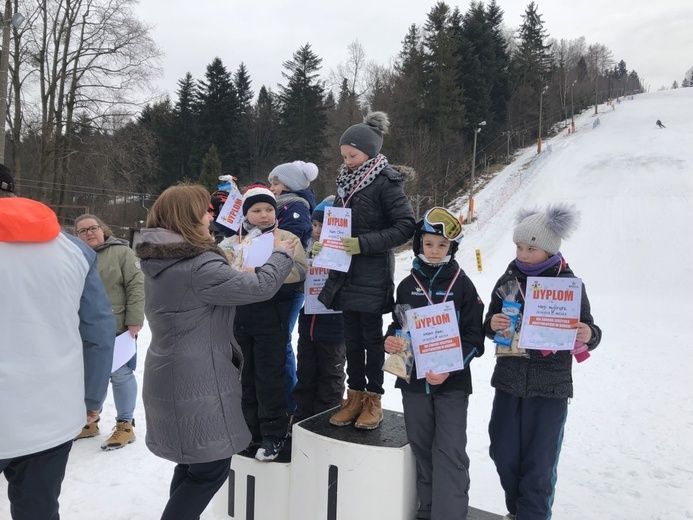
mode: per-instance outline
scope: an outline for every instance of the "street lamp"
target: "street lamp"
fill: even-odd
[[[540,94],[540,101],[539,124],[539,131],[538,140],[537,142],[538,146],[537,153],[541,153],[542,144],[541,133],[542,118],[543,100],[543,96],[546,91],[547,91],[548,87],[549,86],[545,86],[542,90]]]
[[[486,121],[481,121],[478,125],[474,131],[473,152],[471,175],[470,190],[469,200],[468,205],[468,223],[471,223],[473,218],[473,207],[474,203],[473,199],[474,191],[474,178],[476,159],[477,138],[477,134],[481,131],[482,126],[486,125]]]
[[[6,0],[4,14],[2,18],[2,49],[0,49],[0,163],[4,163],[5,141],[5,129],[7,110],[7,89],[9,62],[9,52],[10,32],[11,28],[18,29],[24,20],[24,16],[19,13],[12,14],[12,0]]]
[[[575,79],[571,85],[571,123],[572,131],[574,134],[575,130],[574,115],[573,92],[573,88],[577,82]]]

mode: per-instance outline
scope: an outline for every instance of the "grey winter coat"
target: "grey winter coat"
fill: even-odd
[[[406,243],[414,234],[415,222],[412,205],[403,190],[403,175],[398,171],[387,165],[370,185],[354,194],[348,204],[352,209],[352,237],[358,237],[361,253],[353,256],[348,273],[331,270],[327,281],[318,299],[327,307],[335,310],[354,311],[383,314],[391,311],[394,303],[394,248]],[[334,207],[343,207],[344,201],[338,196],[334,203]]]
[[[273,297],[294,265],[290,252],[280,248],[275,249],[266,264],[253,273],[237,271],[230,267],[223,252],[214,245],[194,245],[184,241],[181,235],[159,228],[142,230],[142,242],[136,247],[145,277],[145,312],[152,334],[151,342],[146,356],[142,394],[147,424],[146,443],[151,452],[162,458],[184,464],[209,462],[228,458],[247,447],[251,439],[241,408],[240,366],[243,358],[233,335],[235,306],[261,301]]]

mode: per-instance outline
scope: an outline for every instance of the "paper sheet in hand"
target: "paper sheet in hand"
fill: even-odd
[[[136,339],[132,337],[129,331],[127,331],[115,337],[112,368],[111,372],[114,372],[127,363],[136,353]]]
[[[430,370],[435,374],[450,372],[463,369],[464,363],[458,324],[455,309],[453,302],[445,302],[406,311],[407,320],[411,337],[416,364],[417,378],[424,378],[426,373]]]
[[[519,347],[527,349],[554,350],[573,350],[577,334],[575,326],[580,320],[581,299],[582,291],[582,280],[578,278],[528,277],[527,282],[522,324],[519,341]]]
[[[250,267],[252,268],[261,266],[265,264],[271,255],[274,247],[274,234],[270,232],[267,232],[256,238],[252,239],[248,247],[243,250],[243,267]]]
[[[330,270],[319,267],[312,266],[312,260],[309,260],[309,269],[305,279],[304,290],[305,299],[304,308],[304,313],[308,315],[311,314],[335,314],[343,312],[337,311],[326,308],[318,299],[319,294],[324,286]]]
[[[242,195],[238,192],[234,190],[229,193],[226,201],[222,207],[216,220],[219,223],[237,232],[243,219],[242,210]]]
[[[320,242],[323,246],[321,250],[313,260],[314,267],[322,267],[333,270],[343,272],[348,272],[352,258],[345,251],[341,238],[346,237],[351,237],[351,209],[331,207],[326,209],[323,220],[323,225],[320,237]]]

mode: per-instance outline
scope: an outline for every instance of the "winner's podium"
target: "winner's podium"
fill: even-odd
[[[336,427],[328,423],[334,409],[295,424],[292,431],[291,462],[261,462],[239,455],[233,457],[228,485],[213,498],[213,511],[241,520],[351,520],[359,518],[377,518],[381,520],[414,519],[417,510],[416,476],[415,461],[407,440],[402,413],[385,410],[383,423],[375,430],[360,430],[352,426]]]

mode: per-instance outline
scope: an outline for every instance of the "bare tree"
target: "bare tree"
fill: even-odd
[[[55,205],[65,204],[65,187],[69,182],[71,157],[82,151],[84,144],[80,136],[84,128],[109,133],[114,130],[114,122],[134,115],[145,103],[150,80],[160,73],[159,59],[161,54],[150,35],[151,28],[137,19],[132,11],[138,0],[15,0],[17,10],[25,13],[27,20],[22,31],[16,35],[12,75],[14,114],[11,123],[13,147],[22,147],[22,138],[26,133],[37,137],[40,157],[37,176]],[[22,155],[21,150],[13,150],[14,155]]]

